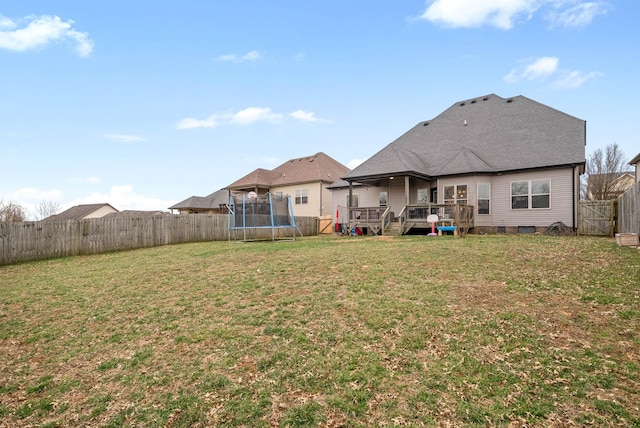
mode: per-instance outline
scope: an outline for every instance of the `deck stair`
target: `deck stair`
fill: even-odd
[[[395,221],[391,221],[384,230],[382,234],[384,236],[399,236],[400,234],[400,222],[396,220]]]

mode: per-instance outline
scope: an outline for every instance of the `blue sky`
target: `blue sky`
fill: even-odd
[[[640,152],[637,134],[640,56],[640,1],[535,0],[333,1],[95,0],[23,0],[0,5],[0,156],[1,161],[0,200],[19,202],[35,216],[35,208],[42,200],[58,202],[63,210],[76,204],[108,202],[118,209],[164,209],[193,195],[206,196],[258,168],[272,169],[286,160],[323,152],[350,167],[356,166],[422,120],[431,119],[456,102],[493,93],[503,97],[523,95],[587,121],[587,154],[616,142],[629,160]]]

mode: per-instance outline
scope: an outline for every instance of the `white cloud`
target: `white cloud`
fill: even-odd
[[[587,25],[598,15],[606,13],[610,7],[605,0],[586,1],[582,0],[433,0],[419,19],[421,19],[451,27],[473,27],[492,26],[502,29],[510,29],[519,21],[530,20],[537,11],[544,10],[543,17],[551,22],[553,26],[574,26]]]
[[[514,21],[521,17],[530,18],[537,8],[539,1],[529,0],[434,0],[419,18],[452,27],[477,27],[489,25],[504,29],[512,28]]]
[[[558,57],[543,57],[535,59],[531,62],[520,65],[509,72],[504,78],[507,82],[512,83],[522,80],[536,80],[543,79],[555,73],[558,67],[559,61]]]
[[[167,211],[170,206],[174,205],[177,201],[169,200],[165,200],[158,198],[137,194],[134,190],[133,186],[129,185],[111,186],[109,193],[94,192],[88,196],[75,199],[66,205],[64,209],[81,204],[108,203],[120,211],[125,210],[160,210]]]
[[[203,120],[192,118],[186,118],[181,120],[177,125],[177,129],[183,130],[187,129],[204,128],[213,128],[217,126],[217,122],[216,121],[215,116],[211,116]]]
[[[517,83],[523,80],[551,81],[551,86],[558,89],[576,88],[584,84],[589,80],[602,76],[601,72],[590,72],[586,73],[578,70],[568,70],[559,68],[559,59],[556,57],[541,57],[524,63],[510,71],[503,79],[509,83]]]
[[[589,1],[585,2],[573,1],[560,2],[560,7],[552,10],[546,14],[546,19],[550,21],[553,26],[572,27],[584,26],[589,24],[597,15],[605,14],[609,11],[610,7],[605,1]],[[563,10],[562,6],[567,6]]]
[[[326,119],[318,118],[315,114],[314,112],[309,112],[302,110],[299,110],[292,112],[288,115],[291,117],[302,122],[328,122]]]
[[[346,166],[351,169],[353,169],[355,168],[364,162],[365,162],[366,159],[353,159],[349,161]]]
[[[62,197],[63,193],[59,190],[55,189],[44,190],[35,188],[22,188],[8,194],[5,201],[13,201],[19,203],[27,212],[29,219],[35,219],[38,213],[38,207],[41,202],[48,201],[58,202]]]
[[[259,122],[265,122],[275,124],[281,123],[287,118],[307,123],[326,123],[330,121],[317,117],[314,112],[309,112],[302,110],[297,110],[287,114],[273,112],[269,107],[249,107],[234,113],[225,113],[213,114],[204,119],[186,118],[178,122],[177,129],[183,130],[187,129],[204,128],[213,128],[217,126],[226,125],[247,126]]]
[[[79,55],[85,57],[89,55],[93,50],[93,42],[89,37],[87,33],[80,32],[72,28],[73,21],[69,20],[65,22],[61,20],[58,16],[51,16],[45,15],[38,17],[31,17],[27,18],[28,22],[26,26],[18,29],[18,23],[6,17],[0,16],[0,34],[0,48],[16,51],[24,51],[41,47],[46,45],[54,41],[63,41],[69,39],[76,42],[76,50]]]
[[[577,70],[575,71],[562,71],[552,85],[553,87],[562,89],[567,88],[571,89],[576,88],[581,86],[589,80],[603,76],[603,74],[599,72],[593,72],[585,73]]]
[[[146,139],[142,137],[134,135],[122,134],[104,134],[103,137],[110,140],[121,142],[131,143],[140,142],[146,141]]]
[[[229,62],[253,62],[258,60],[261,58],[261,54],[257,50],[252,50],[243,55],[229,54],[221,55],[215,58],[216,61]]]
[[[47,190],[43,190],[35,188],[23,188],[15,191],[11,193],[10,198],[13,200],[26,201],[27,203],[32,202],[39,202],[43,200],[54,200],[58,199],[62,196],[62,192],[58,190],[54,189]]]
[[[11,29],[16,27],[16,25],[14,21],[8,18],[1,15],[0,16],[0,29]]]
[[[245,126],[255,122],[262,121],[277,123],[281,121],[284,115],[277,113],[273,113],[270,108],[256,107],[250,107],[233,114],[230,120],[231,124],[237,124],[243,126]]]

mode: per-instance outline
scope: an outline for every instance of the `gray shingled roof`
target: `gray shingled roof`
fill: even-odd
[[[318,182],[331,183],[349,172],[349,168],[330,157],[324,153],[320,152],[314,155],[288,160],[273,170],[257,169],[226,187],[234,190],[258,187],[263,188],[313,182]]]
[[[135,210],[124,210],[119,212],[110,213],[104,216],[105,218],[110,217],[152,217],[156,216],[169,215],[169,213],[164,211]]]
[[[205,197],[193,196],[168,208],[171,209],[218,209],[223,204],[227,204],[229,201],[229,195],[227,189],[221,189]]]
[[[486,96],[456,103],[432,120],[421,122],[343,177],[349,181],[384,176],[406,174],[425,177],[432,177],[473,173],[492,173],[568,165],[585,164],[586,123],[582,120],[522,96],[506,99],[492,94]]]
[[[45,220],[79,220],[84,218],[94,212],[103,207],[108,206],[115,210],[116,212],[119,211],[107,203],[100,203],[98,204],[86,204],[74,206],[60,213],[51,216],[46,218]]]

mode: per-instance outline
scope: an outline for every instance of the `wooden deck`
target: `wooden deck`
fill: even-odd
[[[461,229],[468,230],[474,226],[473,211],[473,206],[467,205],[435,204],[415,205],[405,206],[397,216],[386,207],[358,207],[349,209],[349,231],[358,230],[363,234],[374,235],[384,234],[388,230],[393,230],[394,234],[403,235],[412,231],[418,233],[424,232],[426,235],[431,229],[431,223],[427,222],[427,217],[432,214],[438,215],[439,221],[437,225],[454,225]],[[398,227],[393,227],[396,222]]]

